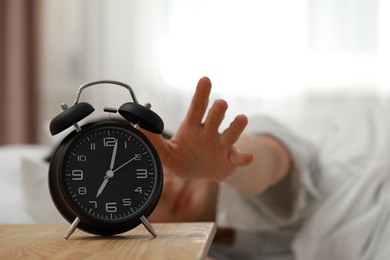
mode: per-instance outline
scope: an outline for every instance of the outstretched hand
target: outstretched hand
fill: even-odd
[[[228,106],[224,100],[216,100],[209,110],[204,122],[202,120],[207,110],[211,88],[211,83],[209,79],[205,77],[199,80],[197,87],[190,106],[186,116],[175,135],[169,140],[165,139],[159,135],[147,134],[155,146],[161,158],[164,169],[169,171],[182,178],[205,178],[210,180],[219,181],[223,180],[232,174],[237,167],[249,165],[253,160],[253,155],[249,153],[242,153],[235,148],[234,144],[238,139],[247,125],[247,117],[244,115],[238,115],[222,133],[218,132]]]

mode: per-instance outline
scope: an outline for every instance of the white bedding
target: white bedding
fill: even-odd
[[[390,248],[386,244],[390,239],[390,114],[387,108],[381,110],[363,109],[355,109],[339,112],[336,116],[332,113],[318,117],[301,118],[298,124],[289,124],[292,129],[322,147],[320,155],[323,173],[326,178],[322,179],[319,191],[322,197],[315,212],[306,222],[302,230],[298,235],[294,245],[295,251],[299,260],[314,259],[390,259]],[[0,148],[0,223],[61,223],[65,222],[55,208],[50,198],[47,182],[48,164],[42,160],[50,151],[49,147],[39,146],[6,146]]]
[[[321,197],[313,213],[305,222],[295,241],[294,246],[297,260],[306,260],[310,259],[323,260],[333,259],[352,260],[377,260],[390,259],[390,248],[388,244],[390,240],[390,126],[389,109],[385,108],[351,110],[347,113],[341,113],[332,120],[326,122],[326,129],[324,137],[321,142],[320,159],[323,177],[320,182],[319,189]]]
[[[0,146],[0,153],[0,223],[63,223],[64,221],[55,208],[51,200],[47,184],[47,177],[48,165],[43,159],[50,153],[50,148],[45,146],[35,145],[15,145],[11,146]]]

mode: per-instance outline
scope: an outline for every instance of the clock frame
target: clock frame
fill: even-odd
[[[120,82],[107,80],[86,83],[79,88],[73,105],[69,107],[65,104],[60,105],[63,111],[50,122],[50,133],[55,135],[72,126],[76,129],[66,136],[58,146],[52,157],[49,168],[49,188],[52,199],[58,210],[71,225],[64,236],[67,240],[75,229],[79,228],[87,232],[99,235],[113,235],[128,231],[142,223],[153,236],[158,236],[147,219],[156,206],[161,194],[163,182],[163,169],[157,152],[150,140],[138,128],[157,134],[163,133],[164,124],[162,120],[156,113],[152,111],[150,103],[140,105],[132,88],[128,85]],[[105,107],[104,111],[110,113],[119,113],[125,120],[111,120],[111,115],[106,119],[80,126],[78,122],[92,113],[95,109],[88,103],[79,101],[82,92],[85,88],[100,84],[110,84],[123,87],[128,90],[133,101],[122,104],[118,109]]]

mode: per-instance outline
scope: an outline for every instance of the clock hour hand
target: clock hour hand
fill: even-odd
[[[98,190],[96,196],[97,197],[102,193],[107,184],[109,180],[110,179],[114,177],[114,172],[112,170],[109,170],[106,172],[106,176],[105,176],[103,181]]]
[[[97,192],[96,197],[98,197],[103,191],[109,180],[109,178],[107,177],[105,177]]]
[[[129,160],[118,167],[114,170],[112,170],[112,168],[106,172],[106,176],[105,176],[103,181],[98,190],[97,193],[96,197],[98,197],[103,191],[107,184],[109,180],[110,179],[114,177],[114,173],[129,163],[139,157],[136,155]],[[113,165],[113,161],[115,161],[116,150],[117,146],[117,141],[114,147],[114,150],[112,158],[110,167],[114,166]]]

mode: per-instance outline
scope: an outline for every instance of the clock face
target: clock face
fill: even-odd
[[[78,215],[86,224],[85,229],[89,229],[88,225],[111,228],[116,227],[127,229],[139,224],[139,219],[143,214],[146,218],[155,207],[161,193],[162,185],[162,169],[157,153],[147,138],[137,130],[126,124],[108,121],[103,123],[92,124],[73,136],[65,139],[53,158],[52,164],[58,161],[57,166],[50,170],[50,175],[56,175],[50,183],[53,199],[57,207],[70,222]],[[95,226],[92,231],[96,233]],[[80,224],[81,229],[84,224]]]

